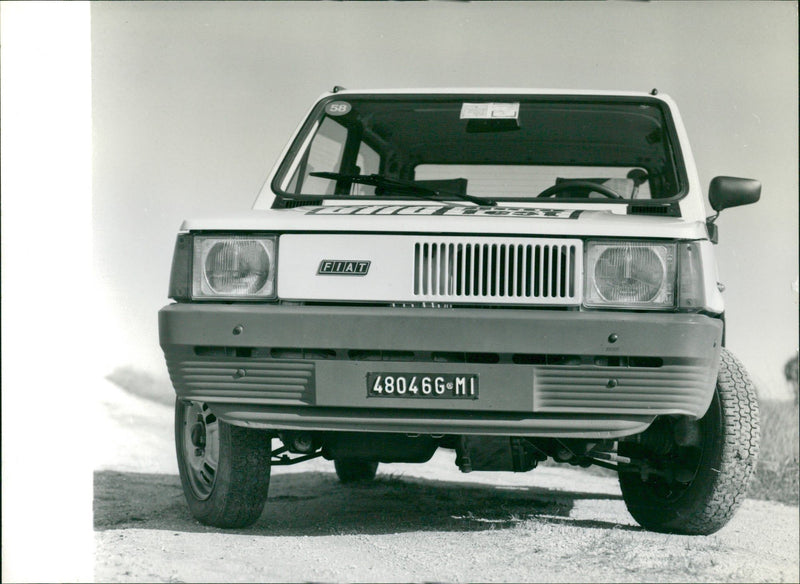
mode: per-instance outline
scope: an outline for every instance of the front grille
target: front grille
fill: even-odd
[[[502,242],[458,241],[428,241],[414,243],[414,296],[422,298],[468,299],[518,301],[547,304],[574,304],[580,301],[580,285],[582,250],[581,242],[573,240],[507,240]]]
[[[413,303],[417,306],[532,306],[567,308],[579,306],[582,298],[583,241],[577,238],[479,235],[445,235],[292,233],[281,235],[278,268],[278,296],[286,302],[364,302],[402,304]],[[370,262],[368,273],[353,276],[319,273],[319,265],[326,260]]]

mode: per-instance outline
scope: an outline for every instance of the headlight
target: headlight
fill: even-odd
[[[192,295],[193,299],[263,299],[275,297],[275,238],[254,236],[195,236],[194,241]]]
[[[675,243],[623,242],[608,241],[610,242],[588,242],[586,255],[587,259],[585,301],[586,306],[597,306],[635,308],[672,308],[675,304],[675,288],[676,274]]]

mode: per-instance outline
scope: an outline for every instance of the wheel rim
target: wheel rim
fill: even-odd
[[[650,487],[651,496],[664,503],[673,503],[681,499],[691,487],[704,465],[708,464],[713,436],[719,425],[721,418],[720,406],[715,396],[707,414],[698,422],[699,439],[697,445],[684,447],[673,445],[668,460],[660,465],[661,469],[667,471],[667,476],[656,474],[651,475],[648,479],[642,479],[642,482]]]
[[[667,466],[668,470],[672,476],[668,478],[661,476],[652,477],[647,483],[651,485],[654,495],[665,502],[673,502],[680,500],[694,481],[700,469],[702,457],[702,447],[698,448],[680,448]]]
[[[219,458],[219,422],[209,408],[207,404],[199,402],[182,402],[182,426],[180,436],[180,442],[184,469],[190,488],[197,499],[204,500],[211,496],[215,484]]]

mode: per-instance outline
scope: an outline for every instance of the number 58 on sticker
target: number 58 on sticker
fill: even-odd
[[[326,105],[325,110],[326,114],[330,116],[339,116],[344,115],[350,112],[352,107],[348,102],[340,101],[335,101]]]

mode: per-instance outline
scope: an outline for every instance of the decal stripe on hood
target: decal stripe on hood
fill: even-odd
[[[490,208],[459,205],[455,206],[447,205],[442,206],[422,205],[387,205],[381,206],[375,205],[359,206],[348,205],[344,206],[325,206],[310,208],[301,208],[301,213],[309,215],[428,215],[483,216],[496,217],[501,216],[530,218],[531,217],[548,217],[566,219],[577,219],[582,212],[581,210],[538,208],[508,207],[494,207]]]

